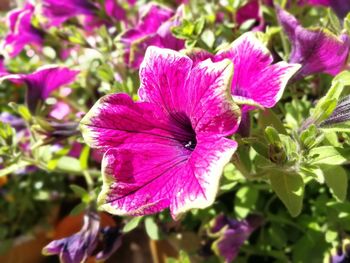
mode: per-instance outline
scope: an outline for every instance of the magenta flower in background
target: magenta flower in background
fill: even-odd
[[[301,77],[318,73],[326,73],[334,76],[344,69],[349,52],[350,44],[350,39],[348,35],[344,33],[338,37],[328,31],[320,29],[306,29],[300,25],[300,24],[294,16],[279,7],[276,7],[278,18],[291,43],[292,48],[289,61],[292,63],[300,63],[302,66],[296,77]]]
[[[89,211],[84,217],[84,223],[82,229],[77,233],[71,236],[50,242],[41,252],[45,255],[59,255],[61,263],[71,263],[84,262],[89,258],[87,257],[95,256],[96,260],[100,261],[105,260],[119,248],[121,244],[121,236],[118,227],[102,227],[101,225],[100,216],[94,211]]]
[[[97,8],[94,4],[87,0],[42,0],[42,12],[44,16],[49,20],[48,25],[49,27],[54,26],[58,26],[68,20],[79,15],[94,16]]]
[[[70,69],[65,67],[53,66],[45,66],[38,69],[34,72],[29,74],[12,74],[4,76],[1,80],[8,80],[12,81],[16,83],[22,83],[27,86],[26,103],[29,109],[34,113],[39,103],[45,100],[55,90],[62,86],[67,85],[74,81],[79,71]]]
[[[102,163],[102,171],[104,180],[103,189],[99,197],[99,203],[103,209],[113,214],[124,215],[141,215],[155,213],[169,207],[174,219],[191,208],[203,208],[211,205],[214,201],[223,167],[229,161],[237,146],[235,141],[225,138],[235,132],[239,123],[239,109],[233,102],[229,93],[230,82],[233,70],[232,65],[227,59],[216,64],[208,60],[194,65],[190,58],[175,51],[149,46],[140,69],[141,86],[139,90],[140,101],[134,103],[129,95],[120,93],[106,96],[99,100],[81,122],[81,128],[84,139],[93,148],[98,148],[105,151]]]
[[[176,13],[172,10],[166,7],[154,3],[150,3],[141,8],[139,16],[139,20],[136,26],[124,32],[120,37],[120,41],[124,46],[124,58],[126,63],[133,68],[138,69],[144,57],[147,47],[152,45],[177,50],[184,48],[184,41],[174,37],[171,32],[171,28],[179,25],[183,15],[183,6],[179,7]]]
[[[261,31],[264,30],[265,25],[262,12],[259,1],[257,0],[249,0],[247,3],[239,8],[236,13],[236,21],[240,27],[243,23],[244,23],[250,20],[254,21],[254,23],[252,26],[253,30],[257,31]]]
[[[117,20],[124,20],[125,18],[125,11],[117,2],[117,0],[105,0],[105,8],[107,15],[108,15],[112,18],[116,19]]]
[[[103,24],[109,24],[109,22],[101,18],[99,18],[97,14],[101,8],[104,8],[106,13],[110,19],[119,21],[125,19],[125,10],[119,5],[117,0],[105,0],[104,6],[100,6],[96,3],[86,0],[43,0],[42,10],[43,16],[48,19],[47,27],[58,26],[70,19],[79,16],[83,16],[83,25],[86,30],[90,30]]]
[[[212,235],[220,235],[220,237],[213,243],[212,247],[216,254],[217,254],[225,259],[225,262],[231,262],[237,257],[240,248],[243,244],[249,238],[253,231],[257,229],[263,222],[263,217],[256,215],[251,215],[241,221],[237,221],[222,214],[217,216],[212,224],[210,231]]]
[[[273,58],[269,51],[262,42],[257,39],[253,33],[247,32],[237,39],[227,48],[220,51],[215,55],[203,50],[194,51],[190,56],[195,63],[208,58],[215,62],[227,59],[231,60],[234,65],[234,73],[231,88],[231,92],[235,100],[241,104],[261,105],[262,107],[269,108],[273,107],[278,102],[282,95],[285,87],[290,79],[297,71],[301,66],[297,64],[290,64],[283,61],[275,63],[273,63]],[[245,106],[241,109],[245,111],[253,109],[251,106]]]
[[[24,48],[28,44],[32,44],[41,47],[43,44],[43,32],[35,28],[31,23],[34,12],[35,7],[30,3],[26,3],[24,8],[15,9],[11,11],[8,15],[7,19],[9,31],[7,35],[4,40],[4,49],[7,50],[10,56],[14,57],[20,53]]]
[[[50,112],[49,115],[49,116],[54,118],[58,120],[63,120],[71,111],[71,110],[70,106],[66,103],[62,101],[58,101],[53,107]]]
[[[312,5],[319,5],[329,7],[331,7],[336,14],[339,18],[341,20],[343,20],[345,17],[350,11],[350,1],[346,0],[305,0],[300,2],[306,3]]]

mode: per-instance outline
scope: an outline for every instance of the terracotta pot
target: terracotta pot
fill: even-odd
[[[166,240],[150,240],[150,243],[149,243],[153,261],[153,263],[166,263],[168,257],[174,258],[178,258],[180,250],[184,250],[191,254],[196,254],[200,246],[200,241],[198,237],[195,233],[189,232],[182,232],[177,234],[172,235]],[[195,257],[191,257],[192,262],[201,262]]]
[[[37,230],[34,235],[29,235],[21,236],[15,239],[12,248],[5,254],[0,256],[0,262],[9,263],[39,263],[43,262],[44,258],[41,253],[42,248],[48,243],[49,239],[48,239],[46,231],[42,230]]]

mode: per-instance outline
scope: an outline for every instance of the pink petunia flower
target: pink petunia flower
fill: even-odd
[[[277,6],[277,15],[283,29],[291,42],[292,48],[290,58],[290,63],[300,63],[302,66],[296,77],[301,77],[318,73],[326,73],[334,76],[344,69],[349,54],[350,44],[350,37],[344,33],[338,37],[326,30],[318,29],[304,29],[293,15],[284,10]]]
[[[83,0],[43,0],[42,13],[48,20],[47,26],[50,27],[54,26],[58,26],[70,19],[79,16],[83,16],[83,25],[88,31],[103,24],[108,24],[108,21],[104,21],[103,19],[99,18],[97,14],[102,7],[110,19],[119,21],[125,19],[125,11],[122,7],[117,0],[105,0],[103,5],[99,5],[91,1]]]
[[[278,102],[281,97],[289,79],[295,74],[300,67],[300,64],[291,64],[284,61],[273,63],[273,58],[269,51],[262,42],[255,37],[254,33],[249,32],[244,34],[233,42],[229,47],[220,51],[215,55],[203,50],[196,50],[189,55],[193,60],[195,64],[208,58],[215,62],[227,59],[231,60],[234,65],[234,73],[231,88],[231,92],[235,100],[241,104],[260,105],[266,108],[271,108]],[[241,109],[245,111],[253,109],[255,107],[245,106]]]
[[[244,243],[257,228],[260,227],[263,222],[263,218],[258,215],[250,215],[245,219],[240,221],[233,219],[221,214],[214,219],[211,223],[212,225],[210,231],[211,235],[220,235],[219,237],[212,245],[213,250],[227,262],[231,262],[238,256],[240,248]]]
[[[67,85],[74,81],[76,76],[80,71],[70,69],[65,67],[53,66],[45,66],[38,69],[34,72],[29,74],[13,74],[7,75],[1,78],[1,80],[8,80],[12,81],[16,83],[22,83],[27,86],[26,103],[29,109],[34,113],[39,103],[45,100],[55,90],[62,86]]]
[[[108,95],[100,99],[81,121],[81,131],[86,142],[93,148],[103,149],[105,152],[102,163],[102,171],[104,180],[103,189],[98,199],[101,207],[112,214],[125,215],[142,215],[155,213],[169,207],[174,219],[191,208],[205,208],[213,203],[217,192],[220,177],[224,166],[229,161],[237,146],[235,141],[225,138],[235,132],[239,123],[239,108],[233,102],[229,91],[233,70],[232,64],[228,59],[217,63],[207,60],[194,65],[190,58],[176,51],[154,47],[149,47],[140,68],[140,76],[141,86],[139,90],[140,101],[134,102],[129,95],[123,93]]]
[[[242,6],[237,10],[236,17],[236,21],[240,27],[243,23],[244,23],[250,20],[254,21],[253,28],[254,31],[260,31],[264,30],[265,26],[265,22],[263,16],[260,2],[257,0],[249,0],[246,4]]]
[[[145,51],[150,45],[177,50],[184,48],[184,41],[176,38],[172,34],[170,29],[180,24],[180,21],[183,15],[183,6],[180,6],[175,14],[172,10],[166,7],[152,3],[150,3],[142,8],[139,15],[140,19],[135,27],[124,32],[120,37],[120,41],[124,47],[124,59],[127,64],[134,69],[138,69],[144,57]]]
[[[35,28],[31,23],[35,8],[32,4],[26,2],[24,8],[15,9],[11,11],[8,15],[7,19],[9,31],[7,35],[4,40],[4,47],[8,52],[11,57],[17,56],[24,48],[28,44],[32,44],[41,47],[43,44],[43,32]]]

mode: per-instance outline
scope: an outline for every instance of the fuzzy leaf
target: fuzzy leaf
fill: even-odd
[[[269,176],[272,188],[287,208],[290,214],[294,217],[298,216],[300,213],[302,208],[302,204],[304,192],[304,183],[302,178],[299,174],[295,173],[289,173],[285,171],[271,169]]]
[[[326,165],[328,166],[322,166],[323,171],[326,184],[328,185],[331,190],[332,193],[338,200],[343,201],[346,199],[348,182],[348,177],[346,172],[344,168],[340,166],[330,166]]]

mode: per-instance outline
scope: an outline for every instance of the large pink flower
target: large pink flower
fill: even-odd
[[[139,91],[140,101],[135,102],[126,94],[118,94],[108,95],[99,100],[81,122],[81,129],[85,140],[91,147],[103,149],[105,153],[102,163],[102,169],[104,180],[103,190],[99,197],[99,203],[110,213],[122,215],[139,215],[155,213],[169,207],[173,218],[192,208],[203,208],[211,205],[214,201],[223,167],[229,161],[237,146],[235,141],[225,138],[236,131],[239,121],[239,109],[232,101],[229,90],[233,71],[232,63],[228,60],[217,63],[207,60],[194,65],[190,58],[175,51],[153,47],[149,47],[140,69],[141,86]]]
[[[215,62],[227,59],[231,60],[234,65],[234,73],[231,88],[231,92],[235,100],[243,104],[257,104],[267,108],[271,108],[278,102],[282,95],[285,87],[288,81],[296,72],[300,68],[300,64],[290,64],[284,61],[273,63],[273,58],[269,51],[262,42],[257,39],[253,33],[249,32],[244,34],[233,42],[228,48],[220,51],[215,55],[203,50],[197,50],[190,55],[195,64],[208,58]],[[244,106],[243,111],[253,109],[250,106]]]

